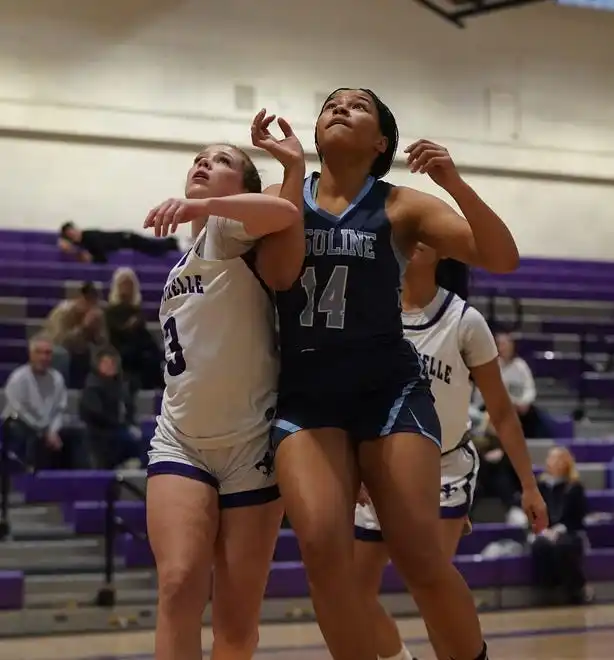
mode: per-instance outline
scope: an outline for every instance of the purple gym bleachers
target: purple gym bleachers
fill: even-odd
[[[91,265],[74,262],[57,250],[55,233],[0,230],[0,256],[3,266],[0,281],[4,308],[17,311],[10,318],[6,313],[0,322],[0,378],[3,383],[9,372],[26,358],[26,322],[39,323],[69,290],[85,280],[98,282],[106,297],[113,270],[119,265],[133,266],[141,280],[145,314],[150,321],[155,321],[163,283],[169,269],[179,257],[175,253],[156,259],[128,251],[116,252],[107,265]],[[613,301],[614,263],[524,259],[516,273],[502,276],[476,270],[473,277],[473,293],[477,296],[497,296],[530,299]],[[85,472],[49,472],[16,476],[13,484],[28,504],[44,503],[60,505],[64,522],[77,535],[101,535],[104,530],[106,509],[105,496],[114,473],[102,471]],[[520,339],[519,349],[528,359],[537,374],[577,382],[583,378],[590,396],[614,399],[614,376],[594,373],[576,358],[557,354],[553,333],[595,333],[588,341],[589,350],[596,352],[611,352],[614,341],[614,315],[602,321],[569,317],[551,318],[541,323],[542,335]],[[489,543],[506,538],[522,542],[524,531],[502,524],[475,524],[474,533],[462,540],[455,563],[473,588],[527,585],[531,582],[530,560],[526,557],[483,559],[476,556]],[[592,548],[586,558],[587,575],[591,581],[614,580],[614,490],[588,491],[591,512],[603,512],[607,520],[589,525],[587,531]],[[295,597],[308,595],[307,583],[296,539],[291,530],[283,530],[279,536],[267,591],[267,597]],[[154,561],[147,541],[119,532],[114,549],[126,567],[151,567]],[[612,464],[614,474],[614,442],[574,439],[569,445],[580,463]],[[0,609],[18,609],[24,605],[24,575],[20,572],[0,571]],[[145,532],[145,509],[142,501],[120,500],[115,513],[132,529]],[[393,567],[387,567],[382,590],[390,592],[405,591]],[[565,419],[553,431],[552,435],[570,439],[573,434],[573,423]],[[151,435],[152,423],[150,419],[142,424],[146,438]],[[554,359],[549,359],[542,354],[547,351],[555,351]]]
[[[6,571],[0,570],[0,610],[15,610],[23,608],[24,598],[24,574],[20,571]]]

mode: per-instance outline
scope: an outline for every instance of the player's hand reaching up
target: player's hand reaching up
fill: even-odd
[[[198,199],[178,199],[172,198],[153,208],[149,213],[143,225],[144,228],[153,228],[156,237],[164,237],[171,233],[175,233],[179,225],[201,218],[207,214],[206,205],[208,200]]]
[[[266,109],[262,109],[254,118],[251,128],[251,137],[253,146],[260,148],[266,151],[279,161],[285,168],[304,163],[304,152],[301,143],[294,133],[289,123],[281,117],[277,119],[277,123],[282,132],[284,137],[279,139],[272,135],[269,128],[276,116],[266,114]]]
[[[404,151],[407,155],[406,163],[412,173],[427,173],[434,182],[446,190],[461,181],[461,177],[451,156],[446,148],[431,141],[425,139],[421,139],[407,147]]]

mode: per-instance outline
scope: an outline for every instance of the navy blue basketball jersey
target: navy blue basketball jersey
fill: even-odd
[[[334,365],[351,362],[362,366],[361,373],[369,372],[368,364],[376,359],[379,352],[399,351],[398,360],[403,361],[403,352],[409,363],[409,370],[415,378],[419,371],[419,361],[415,349],[403,339],[400,298],[401,285],[406,260],[394,245],[391,224],[384,209],[392,186],[370,177],[358,195],[339,217],[317,207],[314,197],[317,173],[306,179],[304,189],[306,249],[306,257],[301,277],[290,290],[277,294],[282,362],[282,387],[285,380],[286,367],[301,367],[300,371],[319,369],[321,373],[334,370]]]

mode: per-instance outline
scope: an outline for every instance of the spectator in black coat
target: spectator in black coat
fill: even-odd
[[[80,416],[86,425],[95,466],[100,469],[114,469],[131,459],[138,459],[144,465],[144,449],[142,445],[140,430],[135,425],[135,415],[134,400],[121,374],[119,356],[113,348],[104,348],[95,355],[93,369],[87,378],[80,402]]]
[[[535,581],[545,602],[550,602],[555,589],[562,588],[566,603],[575,604],[584,602],[586,581],[583,570],[583,561],[585,537],[584,530],[584,519],[588,511],[587,500],[584,488],[580,480],[574,457],[567,448],[558,446],[551,449],[547,457],[546,468],[539,481],[540,490],[548,508],[550,526],[532,540],[532,552]]]
[[[141,304],[142,300],[139,280],[131,268],[121,267],[114,272],[108,301],[105,313],[110,342],[120,355],[123,371],[130,384],[132,391],[135,392],[139,389],[154,389],[163,387],[163,374],[162,369],[163,353],[146,326],[146,321]]]

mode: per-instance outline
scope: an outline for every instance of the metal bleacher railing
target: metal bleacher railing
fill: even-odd
[[[105,555],[104,568],[104,582],[96,597],[96,605],[103,607],[113,607],[116,603],[116,592],[114,581],[116,569],[115,562],[116,541],[118,531],[124,532],[139,540],[147,540],[147,535],[130,527],[117,513],[116,504],[124,489],[145,502],[146,495],[144,491],[121,475],[116,475],[108,484],[105,501],[106,506],[105,511],[104,542]]]

